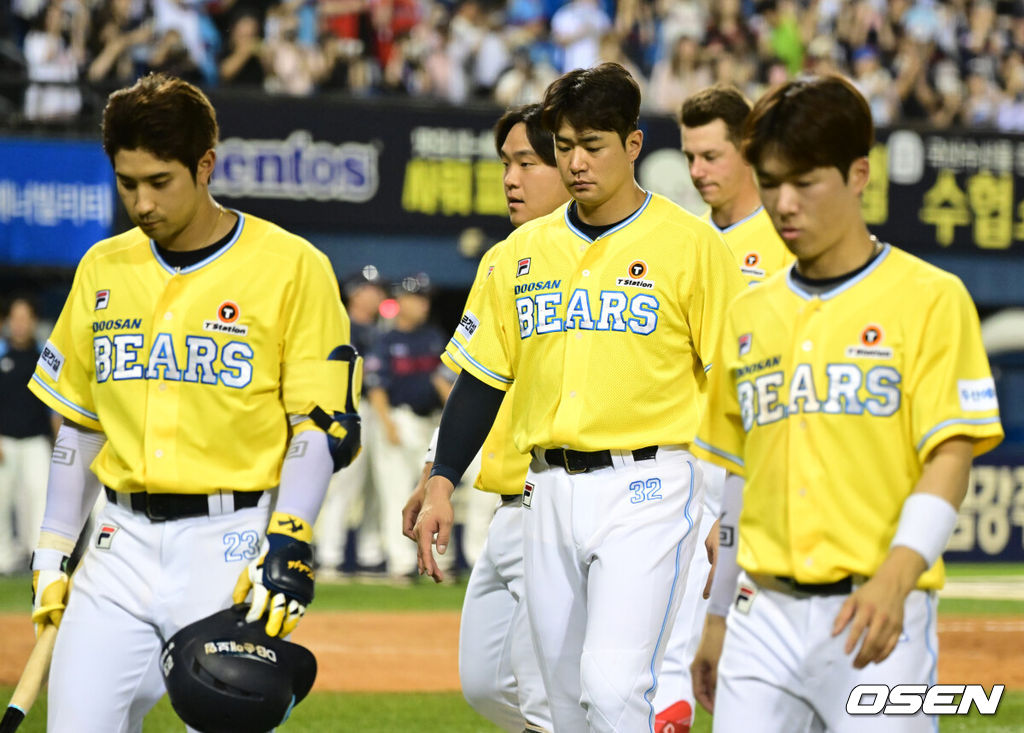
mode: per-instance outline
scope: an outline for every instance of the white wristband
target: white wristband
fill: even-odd
[[[907,546],[922,556],[929,568],[933,566],[947,546],[957,521],[957,511],[947,500],[932,494],[918,492],[910,495],[904,502],[896,533],[890,546]]]

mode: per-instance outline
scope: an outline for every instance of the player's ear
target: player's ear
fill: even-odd
[[[630,162],[635,162],[642,148],[643,138],[643,132],[638,129],[628,134],[624,142],[624,146]]]
[[[847,176],[848,185],[852,188],[855,194],[859,196],[867,185],[870,175],[870,165],[867,157],[856,158],[851,164]]]
[[[196,182],[203,185],[208,185],[215,168],[216,154],[214,150],[210,149],[205,152],[198,162],[196,173]]]

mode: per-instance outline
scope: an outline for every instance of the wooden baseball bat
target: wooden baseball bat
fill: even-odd
[[[16,731],[25,716],[31,708],[47,678],[58,628],[52,624],[46,624],[39,636],[26,664],[0,724],[0,733],[12,733]]]

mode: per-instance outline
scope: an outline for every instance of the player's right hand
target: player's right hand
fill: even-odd
[[[442,476],[432,476],[426,484],[424,503],[414,526],[413,533],[418,546],[417,561],[419,574],[431,576],[438,584],[443,581],[444,575],[433,556],[432,547],[436,542],[437,554],[445,554],[448,545],[454,518],[454,513],[450,498],[455,487],[450,481]]]
[[[726,629],[726,617],[711,614],[707,614],[700,643],[690,668],[695,698],[700,705],[713,715],[715,694],[717,683],[717,670],[722,651]]]
[[[40,635],[45,625],[50,624],[59,627],[67,601],[69,585],[69,577],[65,572],[58,570],[38,570],[33,572],[33,607],[32,620],[35,625],[36,638]]]
[[[32,588],[33,592],[33,608],[32,617],[37,638],[48,623],[59,627],[66,605],[70,588],[67,566],[68,561],[75,544],[74,540],[44,530],[40,535],[39,545],[32,555],[31,568],[33,572]]]
[[[426,462],[417,485],[402,510],[402,523],[403,535],[416,542],[415,525],[425,500],[426,490],[426,484],[434,462]]]

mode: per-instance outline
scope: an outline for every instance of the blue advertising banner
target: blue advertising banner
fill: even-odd
[[[1024,562],[1024,450],[1000,450],[976,459],[972,471],[968,491],[960,510],[956,529],[944,555],[946,561],[963,562],[978,562],[989,561]]]
[[[0,138],[0,262],[15,265],[74,267],[91,244],[111,235],[114,213],[115,186],[111,167],[98,141],[33,140]]]

